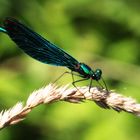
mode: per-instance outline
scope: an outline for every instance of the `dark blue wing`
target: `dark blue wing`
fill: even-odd
[[[4,28],[6,29],[7,33],[14,42],[26,53],[32,57],[44,63],[49,64],[61,66],[65,66],[72,70],[76,70],[75,69],[79,64],[79,62],[71,56],[65,52],[64,51],[48,41],[41,36],[30,29],[16,20],[12,18],[7,18],[4,22]]]

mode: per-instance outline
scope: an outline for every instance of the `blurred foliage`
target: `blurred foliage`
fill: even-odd
[[[133,0],[133,2],[129,0],[79,0],[75,1],[71,0],[36,0],[32,1],[20,0],[0,0],[0,17],[1,25],[5,17],[10,16],[14,17],[21,21],[49,40],[62,48],[81,62],[84,62],[94,68],[100,67],[103,71],[103,75],[110,89],[114,89],[118,92],[135,98],[140,102],[140,97],[139,93],[140,87],[140,51],[139,47],[140,41],[140,0]],[[0,132],[0,140],[22,140],[26,139],[43,140],[69,140],[73,139],[86,140],[91,140],[95,139],[104,140],[112,139],[117,140],[139,140],[140,136],[139,131],[139,118],[126,113],[121,113],[119,114],[113,111],[100,109],[98,106],[91,102],[82,103],[77,105],[63,102],[56,103],[45,106],[40,106],[31,112],[27,119],[16,125],[6,128]],[[67,68],[56,67],[48,65],[45,65],[27,56],[11,41],[7,35],[0,33],[0,78],[0,109],[8,108],[12,106],[17,102],[26,100],[30,92],[49,83],[57,78]],[[62,78],[57,84],[61,84],[71,83],[71,76],[67,75]],[[78,83],[82,85],[89,84],[88,83]]]

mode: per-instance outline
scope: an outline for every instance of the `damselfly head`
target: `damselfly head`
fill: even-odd
[[[92,77],[94,79],[97,81],[101,79],[102,73],[101,69],[96,69]]]

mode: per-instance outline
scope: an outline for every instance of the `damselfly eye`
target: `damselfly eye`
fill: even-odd
[[[96,81],[97,79],[97,81],[101,79],[102,71],[100,69],[96,69],[95,72],[94,77]]]

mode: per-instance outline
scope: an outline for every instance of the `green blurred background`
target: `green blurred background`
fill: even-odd
[[[132,1],[126,0],[48,0],[0,0],[0,20],[1,26],[5,17],[10,16],[14,17],[21,21],[49,40],[62,48],[81,62],[84,62],[94,68],[101,68],[103,72],[103,76],[107,83],[109,89],[113,89],[124,95],[133,97],[140,101],[140,27],[140,0],[134,0]],[[118,113],[112,110],[103,110],[93,103],[85,101],[87,102],[78,105],[64,102],[60,102],[52,104],[39,106],[30,113],[25,120],[18,124],[4,129],[0,132],[0,140],[22,140],[26,139],[41,140],[107,140],[111,139],[116,140],[140,140],[140,135],[139,131],[140,125],[140,119],[137,117],[127,113]],[[34,90],[46,85],[57,78],[62,73],[66,70],[66,68],[50,66],[36,61],[24,53],[11,41],[7,35],[0,33],[0,110],[8,108],[12,106],[19,101],[26,101],[29,94]],[[71,82],[71,75],[66,75],[58,83],[60,86]],[[88,83],[79,83],[79,85],[87,85]]]

